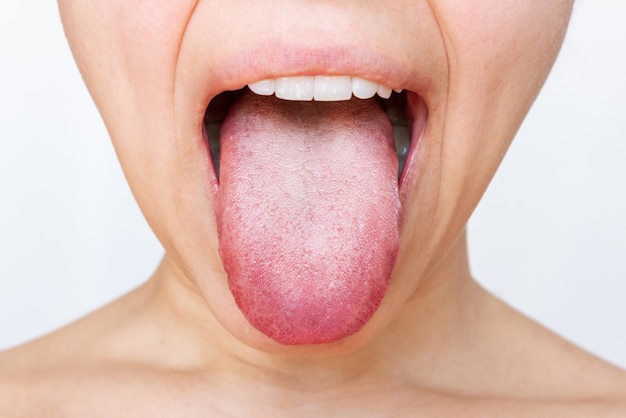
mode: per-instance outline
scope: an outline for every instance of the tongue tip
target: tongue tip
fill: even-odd
[[[286,300],[284,295],[269,295],[269,301],[262,298],[268,296],[266,292],[257,292],[238,288],[231,283],[231,291],[239,308],[251,325],[256,329],[279,344],[292,346],[301,345],[317,345],[337,342],[360,331],[378,309],[388,287],[389,279],[372,281],[380,285],[363,292],[358,289],[329,295],[309,292],[298,298]],[[373,282],[361,279],[364,288]]]
[[[337,342],[358,332],[365,326],[377,311],[389,287],[399,247],[399,240],[389,239],[383,248],[363,254],[343,254],[341,258],[345,261],[342,274],[336,271],[332,262],[324,266],[321,262],[314,268],[307,266],[302,270],[295,266],[290,270],[282,270],[293,275],[287,279],[274,268],[261,261],[253,263],[255,268],[241,268],[240,257],[232,257],[228,250],[221,253],[227,273],[230,290],[240,311],[253,327],[279,344],[292,346],[299,345],[317,345]]]

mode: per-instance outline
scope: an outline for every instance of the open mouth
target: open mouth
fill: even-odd
[[[387,115],[392,125],[394,145],[398,161],[398,180],[400,181],[407,159],[412,141],[413,125],[415,109],[407,108],[407,94],[415,96],[415,102],[419,101],[422,108],[418,109],[423,123],[425,118],[423,104],[416,94],[400,89],[393,90],[389,87],[357,77],[343,76],[319,76],[315,77],[287,77],[276,79],[269,79],[256,82],[236,91],[224,91],[211,100],[206,110],[204,118],[204,127],[207,134],[211,156],[217,179],[219,180],[221,147],[220,146],[220,133],[222,124],[232,104],[249,90],[258,95],[265,96],[275,96],[283,100],[302,101],[321,101],[376,100]],[[421,134],[423,128],[417,132]]]
[[[295,345],[331,343],[358,332],[377,310],[389,286],[398,251],[402,209],[399,190],[410,169],[417,144],[426,124],[426,107],[418,95],[356,77],[344,76],[301,76],[261,80],[238,90],[217,94],[206,109],[204,125],[219,186],[216,195],[216,215],[220,255],[235,302],[250,324],[267,336],[282,344]]]

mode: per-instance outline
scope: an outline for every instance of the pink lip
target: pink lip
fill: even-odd
[[[393,88],[403,88],[412,77],[410,69],[401,67],[394,58],[383,53],[356,50],[350,47],[339,46],[319,48],[304,48],[294,45],[279,42],[271,48],[265,46],[260,50],[256,48],[251,48],[248,53],[240,53],[226,61],[220,82],[236,87],[233,81],[243,77],[246,83],[276,76],[345,74],[359,76],[377,82],[383,83]]]
[[[179,76],[177,82],[183,85],[182,91],[191,92],[192,96],[185,98],[196,105],[196,110],[203,113],[211,99],[223,91],[237,90],[255,81],[283,76],[308,75],[348,75],[357,76],[395,88],[400,88],[414,92],[426,100],[434,84],[429,69],[415,66],[405,66],[391,54],[385,51],[369,50],[351,45],[316,46],[304,45],[282,41],[265,42],[245,47],[221,59],[219,63],[200,62],[198,67],[220,69],[211,71],[205,70],[199,73],[198,77]]]

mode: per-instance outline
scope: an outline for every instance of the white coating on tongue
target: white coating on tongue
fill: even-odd
[[[216,211],[220,244],[220,253],[236,303],[251,325],[281,344],[316,344],[336,341],[360,330],[377,309],[388,287],[398,248],[399,203],[397,177],[397,159],[393,144],[392,128],[386,115],[374,100],[353,100],[346,102],[292,102],[247,94],[234,104],[222,126],[221,137],[221,169]]]

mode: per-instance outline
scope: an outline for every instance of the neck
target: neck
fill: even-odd
[[[467,255],[466,241],[464,232],[433,271],[421,281],[420,285],[391,323],[371,340],[355,350],[345,353],[324,353],[323,348],[315,355],[297,356],[270,354],[246,346],[230,334],[218,321],[204,301],[199,291],[176,267],[167,256],[147,286],[152,289],[151,308],[155,310],[161,328],[176,335],[168,335],[168,339],[184,346],[191,367],[195,369],[231,369],[237,374],[274,380],[278,384],[288,384],[292,387],[294,381],[298,381],[300,385],[330,387],[373,376],[421,373],[419,365],[433,364],[433,359],[450,351],[446,350],[460,341],[451,341],[451,336],[462,336],[469,317],[466,313],[476,304],[481,295],[470,276]],[[423,380],[415,376],[407,376],[411,379]],[[175,354],[181,356],[181,351],[177,350]]]

